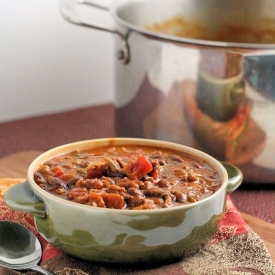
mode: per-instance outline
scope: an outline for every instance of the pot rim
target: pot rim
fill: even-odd
[[[211,156],[201,151],[188,146],[166,141],[138,138],[104,138],[100,139],[96,139],[86,140],[65,144],[51,149],[43,153],[33,160],[28,169],[27,176],[27,181],[33,191],[43,202],[45,197],[49,200],[57,201],[69,207],[89,210],[92,211],[102,211],[115,214],[142,215],[153,212],[156,213],[160,213],[173,211],[177,211],[182,209],[186,210],[201,204],[211,199],[216,196],[221,192],[225,192],[228,182],[228,174],[224,166],[217,160]],[[72,151],[72,148],[77,148],[81,150],[86,148],[99,147],[106,145],[120,145],[147,145],[170,149],[186,153],[196,158],[204,160],[216,170],[222,182],[220,188],[213,194],[197,202],[166,208],[156,209],[140,210],[118,209],[103,208],[81,204],[62,198],[48,192],[37,185],[33,178],[34,170],[35,172],[40,164],[53,157]]]
[[[157,39],[168,41],[177,42],[194,45],[201,46],[205,46],[221,48],[237,48],[249,50],[271,49],[275,49],[275,43],[271,44],[272,43],[249,43],[231,42],[227,42],[211,40],[196,39],[185,37],[181,37],[165,34],[154,32],[138,26],[126,21],[119,16],[118,13],[119,8],[123,7],[128,5],[129,6],[137,2],[147,2],[149,1],[154,2],[158,2],[158,0],[130,0],[132,1],[124,0],[114,0],[110,6],[109,11],[115,21],[119,22],[123,26],[131,30],[144,35]],[[171,0],[167,0],[168,3]]]

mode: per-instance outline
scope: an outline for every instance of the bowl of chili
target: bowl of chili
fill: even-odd
[[[168,261],[187,256],[201,249],[216,232],[223,214],[227,195],[234,191],[242,182],[242,173],[238,168],[227,163],[222,163],[204,152],[182,145],[165,141],[131,138],[105,138],[71,143],[54,148],[38,156],[28,167],[27,181],[11,187],[5,194],[4,201],[12,209],[33,214],[37,229],[48,242],[69,254],[90,261],[126,264],[139,262],[154,263]]]

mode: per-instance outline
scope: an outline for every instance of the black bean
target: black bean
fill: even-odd
[[[168,157],[170,160],[182,163],[183,162],[185,161],[179,156],[177,155],[172,155]]]
[[[134,207],[142,204],[145,200],[146,199],[142,196],[138,195],[137,196],[125,195],[124,198],[125,202],[127,203],[128,207]]]
[[[171,186],[171,185],[169,181],[165,179],[162,179],[158,181],[157,184],[159,187],[167,187]]]
[[[42,176],[43,175],[38,172],[35,172],[34,175],[34,179],[36,183],[41,184],[46,184],[47,183],[46,179]]]
[[[147,189],[143,191],[146,196],[158,197],[163,198],[169,194],[171,192],[162,189],[160,188],[151,188]]]
[[[57,189],[58,188],[66,188],[66,183],[62,180],[59,178],[51,177],[51,179],[50,177],[48,181],[49,185],[51,185],[53,188]]]
[[[111,170],[107,170],[106,175],[110,177],[116,177],[123,178],[124,176],[124,174],[120,172],[114,172]]]
[[[173,192],[176,197],[176,201],[180,203],[183,203],[187,201],[187,195],[188,194],[177,191],[175,191]]]
[[[126,178],[121,178],[123,179],[118,179],[116,183],[117,186],[125,187],[127,189],[131,187],[134,187],[139,188],[141,181],[135,180],[130,180]]]
[[[141,195],[142,197],[143,194],[141,190],[137,188],[133,187],[130,187],[128,190],[128,192],[129,194],[134,196],[139,195]]]
[[[80,179],[82,178],[79,177],[75,177],[71,179],[67,182],[67,186],[69,187],[76,184],[76,182]]]

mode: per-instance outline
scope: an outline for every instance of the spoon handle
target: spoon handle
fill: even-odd
[[[30,269],[35,270],[41,273],[41,274],[48,275],[55,275],[53,272],[49,271],[48,271],[37,265],[35,266],[34,266]]]

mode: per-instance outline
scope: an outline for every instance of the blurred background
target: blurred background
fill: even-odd
[[[0,122],[4,122],[38,115],[107,103],[113,101],[113,82],[114,38],[112,34],[81,27],[68,23],[62,16],[59,10],[59,2],[55,0],[11,0],[7,1],[0,1]],[[103,11],[85,7],[85,16],[95,20],[103,25],[112,23],[110,16]]]

